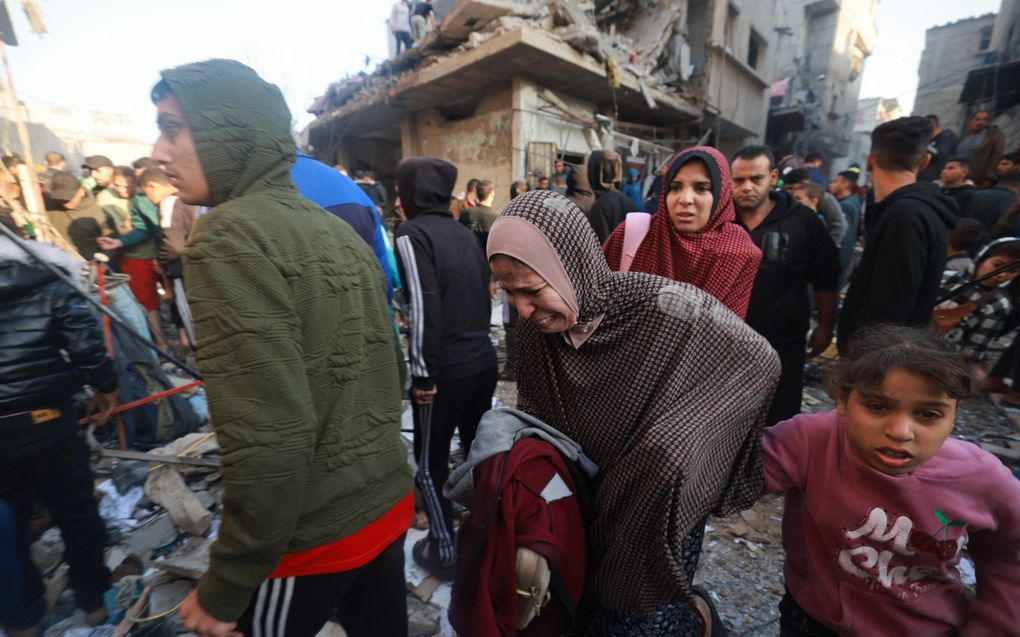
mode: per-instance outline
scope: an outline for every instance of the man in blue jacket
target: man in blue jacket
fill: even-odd
[[[338,171],[298,151],[296,160],[291,171],[291,177],[297,189],[303,196],[351,225],[359,236],[372,248],[386,277],[387,300],[392,301],[393,291],[401,286],[396,267],[396,260],[386,234],[386,230],[376,212],[375,205],[355,182]]]

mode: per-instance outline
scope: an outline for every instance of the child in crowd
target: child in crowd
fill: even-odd
[[[980,362],[985,359],[988,346],[999,336],[1005,322],[1012,310],[1012,301],[1006,287],[1020,272],[1020,265],[975,284],[968,284],[1020,259],[1020,239],[1007,238],[997,240],[989,244],[976,255],[973,265],[964,272],[946,272],[943,278],[939,298],[947,297],[933,312],[934,321],[941,333],[973,362]]]
[[[947,261],[945,271],[966,272],[973,263],[972,256],[983,241],[984,226],[979,220],[968,218],[962,218],[957,222],[957,227],[950,232],[948,238]]]
[[[780,605],[782,637],[853,635],[902,635],[933,636],[1020,635],[1020,484],[997,458],[970,443],[950,438],[959,401],[970,394],[971,380],[965,359],[938,336],[918,329],[889,325],[865,330],[850,343],[848,355],[838,363],[829,384],[838,408],[828,413],[802,414],[766,430],[763,442],[766,490],[771,493],[786,492],[783,531],[787,593]],[[969,600],[957,567],[966,548],[977,573],[977,596]]]

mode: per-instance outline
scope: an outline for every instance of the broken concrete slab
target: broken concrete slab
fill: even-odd
[[[409,594],[407,598],[408,624],[408,637],[431,637],[439,631],[440,621],[440,609],[419,599],[414,594]]]
[[[59,528],[53,527],[45,531],[39,539],[32,544],[31,553],[33,561],[39,570],[46,575],[61,563],[65,547]]]
[[[209,552],[212,542],[203,538],[193,538],[172,554],[154,562],[152,566],[164,572],[197,580],[201,578],[209,568],[210,557]]]
[[[149,599],[149,606],[147,611],[149,615],[159,615],[175,608],[193,589],[192,583],[185,580],[177,580],[175,581],[153,587]]]
[[[177,470],[171,467],[162,467],[152,472],[145,484],[145,493],[155,502],[166,508],[175,524],[188,533],[195,536],[202,536],[208,531],[212,520],[212,515],[185,483],[183,478]]]
[[[164,513],[151,517],[131,532],[126,539],[125,546],[130,553],[136,554],[147,558],[151,551],[165,546],[175,541],[178,536],[176,527],[168,514]]]

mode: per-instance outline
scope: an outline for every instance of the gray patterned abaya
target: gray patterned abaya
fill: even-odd
[[[551,191],[531,191],[509,202],[500,217],[522,217],[549,239],[573,285],[579,308],[579,324],[604,315],[592,334],[576,349],[561,334],[545,335],[525,320],[519,325],[518,408],[545,421],[580,443],[602,471],[596,494],[596,518],[589,531],[590,556],[589,587],[601,608],[650,616],[664,605],[691,602],[689,574],[697,566],[684,557],[684,540],[710,512],[721,516],[745,509],[755,502],[762,490],[760,443],[763,420],[779,374],[779,361],[767,342],[713,297],[695,287],[648,274],[611,272],[584,214],[567,199]],[[496,220],[489,237],[489,257],[501,253],[500,226],[510,228]]]

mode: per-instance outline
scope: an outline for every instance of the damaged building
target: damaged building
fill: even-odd
[[[423,155],[439,156],[459,166],[459,191],[470,176],[492,180],[496,186],[497,205],[505,201],[511,181],[551,175],[555,158],[580,164],[593,149],[614,148],[620,150],[627,164],[647,175],[677,149],[704,140],[727,152],[764,137],[772,50],[766,37],[771,33],[772,11],[765,3],[700,0],[598,0],[594,2],[482,0],[461,0],[441,6],[441,24],[413,48],[386,62],[375,71],[335,83],[308,109],[317,117],[305,132],[310,152],[325,162],[374,171],[391,187],[394,167],[404,157]]]
[[[872,51],[876,37],[875,14],[877,0],[788,0],[777,4],[774,34],[776,40],[767,137],[771,145],[802,156],[812,152],[822,153],[827,167],[833,166],[835,157],[846,158],[850,152],[865,61]]]

